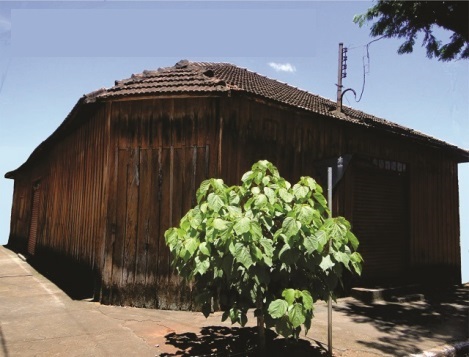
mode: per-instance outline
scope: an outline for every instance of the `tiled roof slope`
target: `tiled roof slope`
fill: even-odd
[[[218,63],[190,62],[186,60],[182,60],[172,67],[162,68],[155,71],[145,71],[128,79],[116,81],[114,86],[108,89],[101,89],[86,95],[80,98],[70,113],[61,125],[43,142],[35,149],[26,162],[17,169],[5,174],[5,178],[14,178],[15,174],[36,157],[47,151],[65,133],[73,129],[75,115],[87,104],[107,99],[164,94],[204,93],[243,92],[290,106],[327,116],[334,120],[341,120],[370,128],[374,128],[423,143],[427,145],[448,150],[460,162],[469,162],[469,151],[460,148],[405,127],[348,107],[343,106],[343,113],[338,113],[336,103],[332,101],[228,63]]]
[[[190,62],[186,60],[182,60],[172,67],[161,68],[155,71],[145,71],[128,79],[117,81],[113,87],[94,92],[86,96],[85,101],[91,101],[119,97],[159,94],[207,93],[217,93],[233,91],[245,92],[291,106],[367,127],[379,129],[440,147],[455,149],[469,161],[469,153],[445,142],[394,123],[345,106],[342,113],[337,113],[337,103],[324,98],[237,66],[227,63]]]

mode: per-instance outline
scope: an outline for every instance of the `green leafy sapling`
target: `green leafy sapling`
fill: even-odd
[[[194,283],[197,301],[206,317],[211,313],[214,301],[218,302],[223,310],[222,320],[230,319],[232,323],[246,324],[248,309],[254,307],[258,325],[261,351],[265,346],[265,326],[274,328],[281,336],[298,338],[303,325],[306,334],[310,327],[313,316],[313,301],[320,299],[325,300],[334,295],[334,290],[341,279],[344,268],[360,274],[362,258],[356,250],[359,243],[346,219],[341,217],[331,218],[321,187],[310,177],[303,177],[293,186],[279,175],[277,168],[269,161],[259,161],[242,176],[241,185],[228,187],[221,179],[210,179],[203,182],[197,192],[197,205],[182,218],[179,226],[168,229],[164,236],[172,254],[172,264],[182,277]]]

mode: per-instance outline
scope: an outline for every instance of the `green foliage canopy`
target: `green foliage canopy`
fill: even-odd
[[[422,45],[426,47],[427,57],[434,57],[445,62],[455,59],[469,59],[469,1],[409,1],[379,0],[363,14],[354,16],[354,22],[361,26],[376,19],[370,30],[370,35],[374,37],[381,36],[388,38],[404,38],[405,40],[398,50],[398,54],[411,53],[419,32],[424,34]],[[444,43],[436,38],[433,33],[434,25],[452,32],[448,42]]]
[[[279,334],[298,337],[302,324],[306,331],[310,328],[313,315],[313,301],[331,296],[342,275],[344,268],[361,274],[362,257],[356,251],[359,242],[350,229],[350,225],[343,217],[331,218],[320,186],[311,177],[303,177],[293,186],[280,175],[274,165],[267,161],[259,161],[242,176],[242,185],[229,187],[220,179],[210,179],[203,182],[197,192],[197,205],[182,218],[179,226],[168,229],[164,235],[173,257],[173,264],[179,274],[186,279],[194,281],[198,301],[206,317],[211,312],[213,301],[217,300],[225,311],[223,321],[230,317],[232,323],[240,323],[243,327],[247,320],[247,310],[254,306],[258,307],[254,313],[270,326],[274,326]]]

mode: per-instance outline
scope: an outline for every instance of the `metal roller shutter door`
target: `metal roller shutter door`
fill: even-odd
[[[408,195],[406,176],[398,173],[370,168],[357,168],[354,172],[353,219],[353,229],[360,242],[359,250],[363,256],[365,262],[363,274],[363,278],[376,280],[383,279],[396,278],[404,275],[409,263]]]

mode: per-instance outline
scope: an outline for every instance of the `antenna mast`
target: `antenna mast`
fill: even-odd
[[[346,72],[347,66],[346,64],[347,58],[346,54],[348,49],[343,47],[343,43],[339,43],[339,49],[338,72],[337,95],[337,110],[342,113],[342,95],[343,97],[342,88],[343,88],[342,81],[343,78],[346,78]]]

